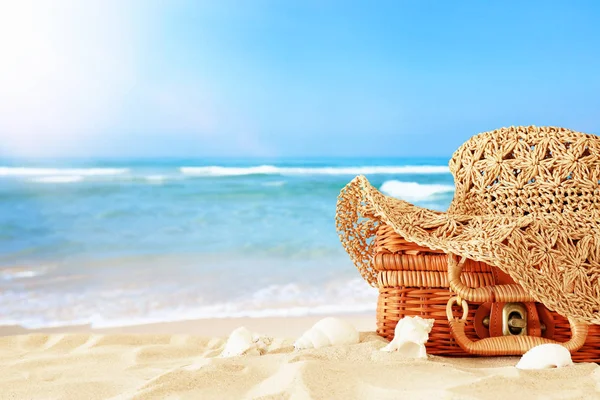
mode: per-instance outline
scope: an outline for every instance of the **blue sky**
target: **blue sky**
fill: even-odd
[[[556,125],[591,133],[600,133],[600,3],[592,1],[505,1],[501,2],[391,1],[363,2],[333,1],[110,1],[23,1],[0,5],[0,89],[0,155],[11,156],[321,156],[447,156],[472,134],[509,125]]]

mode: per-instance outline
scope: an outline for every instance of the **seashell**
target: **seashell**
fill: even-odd
[[[557,368],[573,365],[570,352],[563,346],[558,344],[543,344],[534,347],[525,353],[515,367],[521,369],[534,369]]]
[[[231,357],[245,355],[261,355],[266,353],[268,345],[271,343],[271,338],[252,332],[245,327],[239,327],[231,333],[221,354],[221,357]]]
[[[328,317],[317,322],[296,341],[294,345],[296,350],[314,348],[318,348],[335,345],[350,344],[354,344],[359,343],[359,334],[355,327],[347,321],[338,318]]]
[[[394,338],[388,345],[381,349],[381,351],[397,351],[407,358],[427,358],[425,344],[427,341],[435,320],[433,319],[424,319],[418,316],[413,317],[405,317],[400,320],[396,326]]]

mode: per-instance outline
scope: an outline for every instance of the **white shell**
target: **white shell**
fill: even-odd
[[[535,369],[556,368],[573,365],[570,352],[563,346],[558,344],[542,344],[531,349],[523,355],[521,359],[516,366],[516,368],[523,369]]]
[[[221,357],[230,357],[251,354],[260,355],[265,353],[269,344],[270,344],[271,340],[270,338],[252,332],[244,327],[239,327],[230,334],[224,349],[221,354]]]
[[[328,317],[319,321],[311,328],[307,331],[295,342],[294,346],[297,350],[301,349],[318,348],[334,345],[349,344],[354,344],[359,343],[359,333],[353,325],[342,319],[332,317]]]
[[[424,319],[418,316],[413,317],[405,317],[400,320],[396,326],[394,338],[388,345],[381,349],[383,351],[397,351],[407,358],[427,358],[426,349],[424,345],[427,341],[435,320],[433,319]]]

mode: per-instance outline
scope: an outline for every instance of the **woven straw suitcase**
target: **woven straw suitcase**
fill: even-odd
[[[572,353],[573,361],[600,362],[600,326],[571,324],[566,318],[548,310],[543,304],[523,300],[522,289],[500,270],[480,262],[465,260],[461,263],[440,251],[431,250],[406,241],[386,225],[381,225],[377,231],[373,266],[376,271],[379,294],[377,309],[377,333],[389,340],[393,339],[395,326],[400,319],[406,316],[420,316],[424,318],[433,318],[435,322],[426,345],[429,354],[448,356],[464,356],[483,355],[496,356],[521,354],[532,345],[546,339],[564,343]],[[457,297],[449,287],[454,287],[463,297]],[[464,323],[450,322],[459,317]],[[487,298],[495,292],[496,298]],[[451,270],[454,275],[449,277]]]

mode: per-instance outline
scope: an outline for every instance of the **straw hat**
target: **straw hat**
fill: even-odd
[[[449,164],[456,186],[454,198],[447,212],[437,212],[384,195],[372,186],[364,176],[358,176],[341,191],[338,199],[336,219],[337,230],[343,245],[365,280],[375,287],[376,275],[372,265],[374,252],[373,241],[379,225],[387,224],[405,239],[418,245],[493,265],[507,273],[535,299],[560,314],[584,322],[600,324],[600,137],[555,127],[531,127],[504,128],[474,136],[462,145],[454,154]]]

